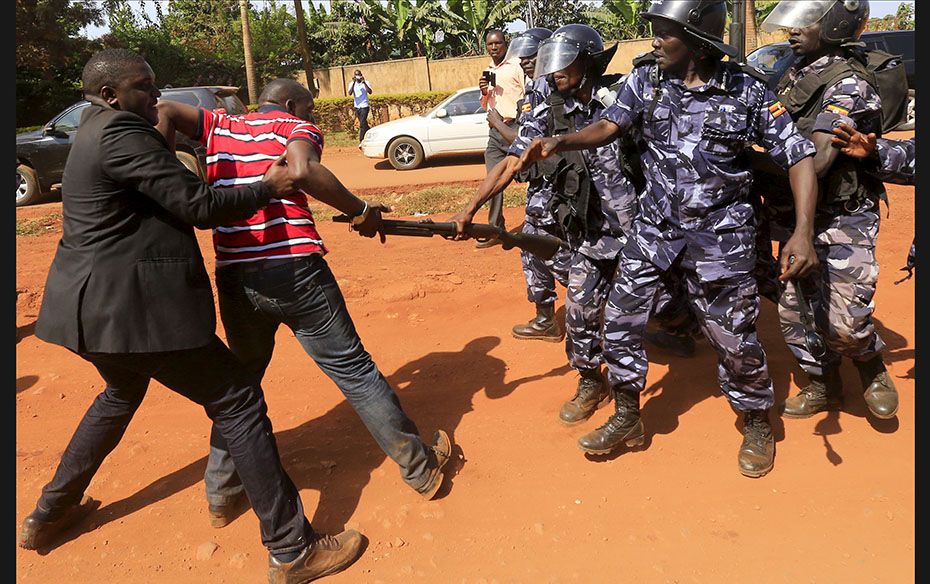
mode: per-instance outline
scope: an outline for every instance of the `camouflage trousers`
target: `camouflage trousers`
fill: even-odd
[[[521,251],[521,261],[527,288],[527,297],[530,302],[539,305],[554,304],[557,298],[555,287],[556,281],[567,288],[568,282],[568,275],[573,253],[566,249],[560,249],[551,260],[543,260],[535,255],[525,251]],[[557,225],[540,223],[533,217],[526,216],[522,230],[523,234],[561,236],[561,231]]]
[[[760,299],[755,278],[749,273],[711,282],[701,281],[694,268],[686,259],[687,251],[665,272],[645,258],[622,255],[616,278],[611,287],[605,309],[603,357],[607,365],[609,382],[614,389],[628,389],[641,392],[645,386],[648,363],[643,344],[644,333],[649,316],[657,299],[657,289],[661,286],[674,290],[676,280],[683,282],[691,308],[701,330],[718,355],[718,377],[721,389],[736,410],[745,411],[770,408],[774,400],[773,386],[768,372],[765,352],[758,338],[755,325],[759,312]]]
[[[610,290],[618,275],[618,259],[592,259],[576,251],[569,271],[566,298],[566,351],[570,365],[577,370],[598,368],[603,361],[604,312]],[[660,327],[666,331],[678,334],[692,334],[696,329],[696,321],[687,301],[686,289],[681,279],[670,276],[657,284],[650,312]]]
[[[616,271],[617,259],[594,259],[577,252],[573,255],[568,275],[568,284],[566,294],[566,351],[569,363],[576,371],[598,368],[602,362],[602,352],[601,331],[602,317],[609,287]]]
[[[810,303],[815,325],[827,345],[826,355],[817,359],[808,351],[805,342],[805,327],[802,323],[794,282],[787,285],[779,300],[779,313],[782,331],[789,348],[805,372],[812,375],[822,375],[824,370],[838,366],[842,355],[857,361],[866,361],[881,354],[884,344],[875,328],[872,316],[879,268],[875,255],[875,243],[880,225],[880,217],[877,208],[871,207],[853,214],[836,216],[825,228],[817,230],[814,243],[821,265],[820,270],[800,281],[805,298]]]

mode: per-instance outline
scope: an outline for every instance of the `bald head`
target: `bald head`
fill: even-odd
[[[313,95],[307,88],[292,79],[278,78],[268,83],[263,89],[259,97],[259,105],[272,104],[282,107],[290,113],[304,120],[313,121],[312,113],[313,107]]]
[[[295,101],[312,99],[312,94],[308,89],[293,79],[279,78],[268,83],[263,89],[259,97],[260,104],[268,103],[272,103],[284,106],[288,100]]]

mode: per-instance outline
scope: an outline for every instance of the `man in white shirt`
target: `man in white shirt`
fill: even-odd
[[[487,111],[496,110],[511,129],[515,130],[518,126],[516,118],[517,103],[524,95],[524,73],[519,64],[519,59],[506,60],[508,45],[504,32],[498,29],[490,29],[486,35],[486,47],[492,61],[479,80],[479,87],[481,91],[481,103]],[[507,156],[509,143],[503,139],[499,131],[492,127],[489,133],[489,140],[485,153],[486,170],[490,172],[495,166]],[[503,201],[503,192],[494,194],[489,202],[489,223],[504,228],[504,218],[502,213]],[[483,242],[476,243],[476,248],[488,247],[501,243],[496,238]]]
[[[368,95],[372,93],[372,89],[370,84],[363,76],[360,70],[355,70],[352,80],[347,89],[347,93],[353,96],[355,112],[359,121],[359,142],[361,143],[369,128],[368,122],[367,118],[370,110]]]

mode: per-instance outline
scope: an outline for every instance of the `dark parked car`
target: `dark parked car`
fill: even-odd
[[[913,130],[915,121],[915,96],[916,92],[915,71],[915,30],[910,30],[893,31],[867,32],[862,34],[861,39],[868,50],[879,50],[901,57],[904,64],[908,83],[907,120],[894,129],[898,130]],[[746,62],[760,69],[769,76],[769,86],[774,89],[782,77],[794,62],[796,57],[787,42],[764,45],[747,56]]]
[[[47,196],[60,193],[62,175],[75,133],[79,125],[82,112],[90,104],[86,100],[71,105],[56,116],[40,130],[19,134],[16,138],[17,172],[16,207],[38,202]],[[247,113],[247,108],[237,96],[238,87],[214,86],[173,88],[169,86],[161,90],[161,99],[175,101],[212,110],[219,109],[234,115]],[[205,178],[205,147],[179,134],[176,141],[177,156],[185,166],[201,178]]]

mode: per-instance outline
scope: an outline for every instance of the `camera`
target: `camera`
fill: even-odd
[[[496,73],[486,70],[482,72],[482,79],[488,82],[490,86],[496,86]]]

